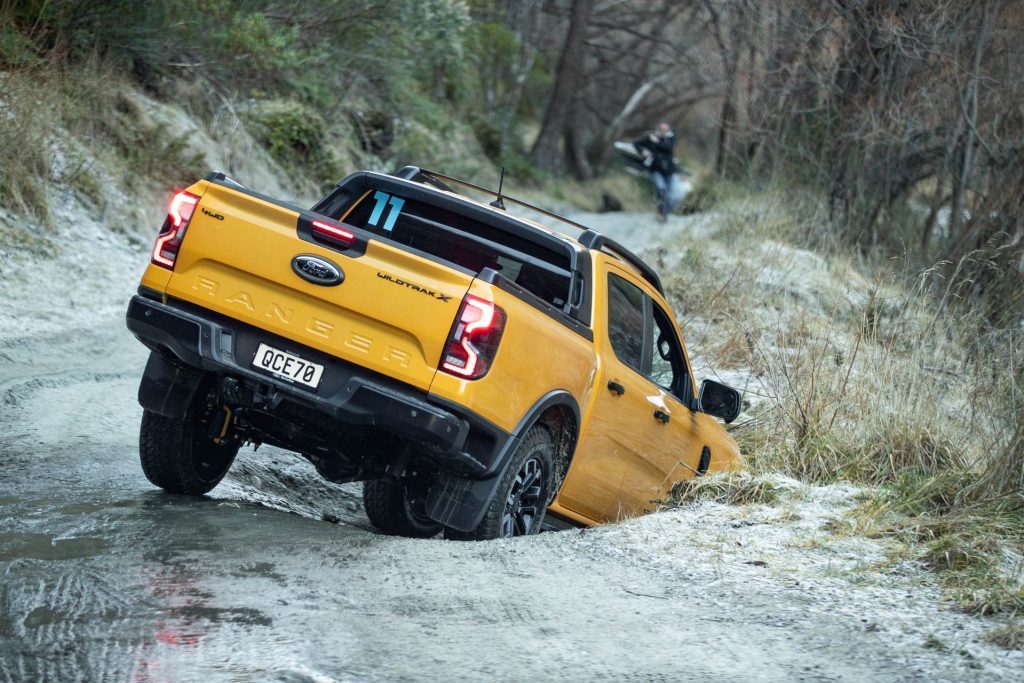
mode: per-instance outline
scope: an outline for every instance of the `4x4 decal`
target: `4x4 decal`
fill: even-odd
[[[441,294],[421,286],[395,277],[389,274],[378,271],[377,277],[388,281],[398,285],[403,286],[418,292],[425,294],[442,302],[449,302],[453,297]]]

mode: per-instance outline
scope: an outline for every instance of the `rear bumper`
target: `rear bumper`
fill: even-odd
[[[144,345],[165,356],[173,356],[184,365],[223,377],[231,377],[273,402],[282,401],[307,411],[311,410],[342,423],[388,429],[438,450],[443,455],[440,465],[454,473],[475,478],[491,477],[501,468],[504,454],[515,437],[471,412],[446,402],[444,406],[432,401],[427,393],[313,349],[195,305],[173,300],[166,303],[142,296],[134,296],[127,310],[127,326]],[[325,369],[318,390],[313,390],[252,368],[251,363],[261,341],[322,365]],[[140,390],[140,402],[145,400]]]

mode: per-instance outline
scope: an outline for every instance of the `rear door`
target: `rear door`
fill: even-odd
[[[368,233],[344,224],[345,217],[330,223],[358,235],[354,248],[339,250],[311,236],[309,225],[317,215],[300,211],[212,182],[202,197],[188,229],[180,255],[166,289],[166,294],[204,307],[423,389],[427,390],[436,371],[443,345],[473,275],[378,240],[367,239]],[[312,255],[329,261],[341,270],[345,279],[335,286],[318,285],[300,276],[292,261],[299,255]],[[400,215],[401,207],[390,206],[377,219],[386,222]]]
[[[559,505],[596,521],[613,520],[634,512],[632,501],[624,508],[621,490],[624,481],[634,481],[638,475],[653,480],[659,476],[652,468],[648,454],[656,448],[665,431],[653,414],[662,398],[642,372],[649,362],[645,341],[650,320],[646,312],[646,296],[625,272],[609,264],[606,272],[599,277],[598,301],[608,302],[605,311],[595,311],[595,344],[599,364],[594,386],[594,393],[577,450],[558,498]]]

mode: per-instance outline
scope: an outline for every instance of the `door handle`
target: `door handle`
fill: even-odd
[[[619,397],[625,393],[625,389],[623,385],[611,379],[607,384],[607,388],[616,393]]]
[[[670,420],[670,415],[666,412],[659,409],[655,409],[653,414],[654,414],[655,419],[666,425]]]

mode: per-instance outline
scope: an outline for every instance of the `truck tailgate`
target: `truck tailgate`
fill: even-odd
[[[298,238],[298,211],[212,182],[204,193],[190,223],[175,267],[164,292],[169,296],[188,301],[427,390],[436,371],[447,335],[473,277],[375,239],[368,243],[364,254],[347,254]],[[344,282],[335,286],[316,285],[298,276],[291,266],[294,256],[308,253],[331,261],[343,270]]]

